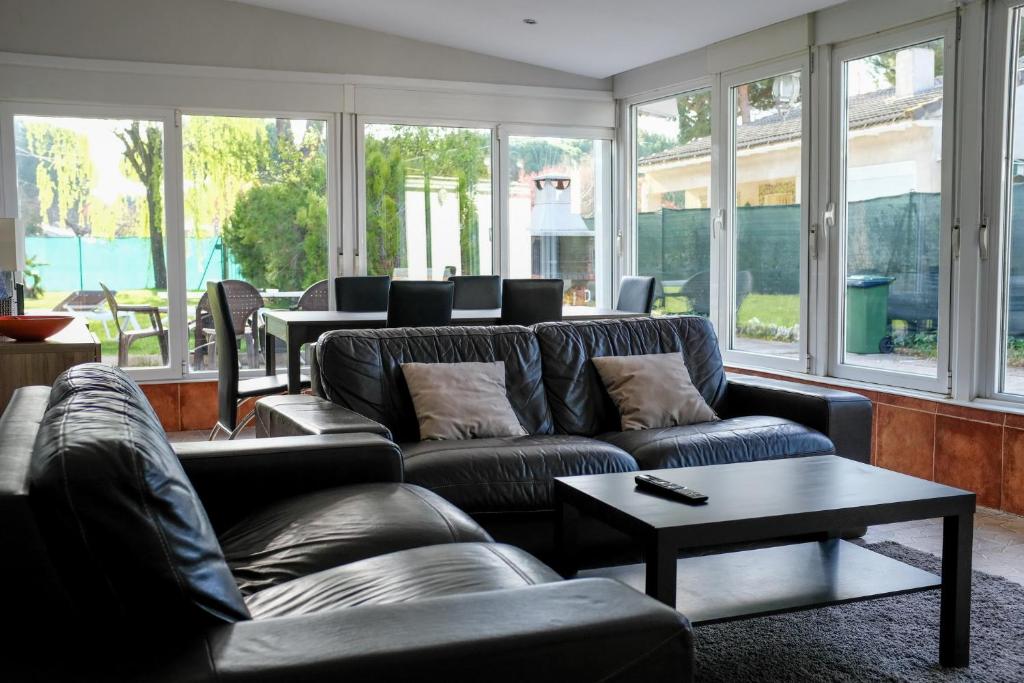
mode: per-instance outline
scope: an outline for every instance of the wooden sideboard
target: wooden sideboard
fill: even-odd
[[[0,335],[0,413],[5,409],[14,391],[21,387],[35,385],[50,385],[65,370],[75,365],[88,362],[97,362],[101,360],[101,350],[99,340],[90,332],[84,320],[76,319],[62,331],[42,342],[16,342]]]

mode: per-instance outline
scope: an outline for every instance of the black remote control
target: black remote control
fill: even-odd
[[[649,474],[642,474],[635,477],[637,488],[652,493],[660,495],[682,502],[690,504],[699,504],[704,503],[708,500],[708,496],[680,484],[676,484]]]

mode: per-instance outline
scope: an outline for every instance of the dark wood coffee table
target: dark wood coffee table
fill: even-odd
[[[644,564],[590,569],[578,575],[617,578],[680,610],[696,625],[806,609],[932,589],[941,589],[939,656],[942,666],[967,666],[969,659],[970,581],[975,494],[835,456],[814,457],[662,470],[655,475],[708,494],[708,504],[694,507],[635,490],[634,472],[557,478],[554,485],[559,510],[558,539],[565,574],[575,574],[576,523],[580,514],[594,517],[633,537],[644,550]],[[880,524],[940,517],[944,520],[941,578],[839,538],[840,530]],[[683,551],[817,534],[824,540],[678,558]]]

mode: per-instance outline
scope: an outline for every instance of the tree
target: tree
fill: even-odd
[[[164,250],[163,223],[163,171],[162,128],[132,120],[126,129],[114,132],[124,147],[124,159],[130,169],[145,188],[146,200],[146,219],[154,276],[154,285],[157,290],[167,289],[167,271]]]
[[[286,289],[303,289],[327,277],[326,251],[327,245],[326,150],[322,122],[308,122],[301,145],[296,145],[288,125],[279,121],[270,124],[265,139],[270,143],[261,159],[267,162],[257,166],[257,178],[235,200],[232,212],[223,229],[224,244],[237,261],[245,278],[258,287],[272,287]]]
[[[88,208],[94,177],[94,168],[90,155],[88,137],[63,126],[34,122],[25,124],[24,137],[28,154],[32,161],[24,160],[22,168],[26,170],[34,165],[35,194],[39,211],[39,225],[53,225],[70,228],[79,236],[89,234]]]
[[[694,139],[711,136],[711,94],[709,90],[677,98],[678,122],[679,127],[678,134],[678,144],[684,145]]]

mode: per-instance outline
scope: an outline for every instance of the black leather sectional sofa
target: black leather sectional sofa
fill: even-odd
[[[869,399],[848,392],[754,377],[726,377],[712,323],[696,316],[603,321],[546,323],[529,328],[512,326],[333,331],[322,336],[316,348],[313,376],[314,395],[264,398],[256,408],[260,435],[317,434],[372,431],[393,438],[402,448],[406,480],[433,491],[473,516],[496,537],[527,548],[543,557],[550,557],[553,477],[679,467],[834,453],[866,463],[870,458],[872,409]],[[459,441],[419,441],[417,418],[400,367],[406,362],[496,361],[505,361],[507,397],[529,436]],[[642,354],[681,352],[694,384],[722,420],[703,424],[627,432],[620,431],[619,415],[590,360],[597,356]]]
[[[171,445],[140,389],[118,369],[96,364],[74,367],[50,387],[21,388],[0,419],[0,576],[6,589],[3,680],[250,681],[687,681],[692,679],[692,636],[685,616],[621,584],[601,579],[566,581],[521,549],[496,543],[473,519],[433,492],[403,482],[403,457],[392,441],[365,433]],[[532,496],[526,491],[511,498],[524,503]]]

